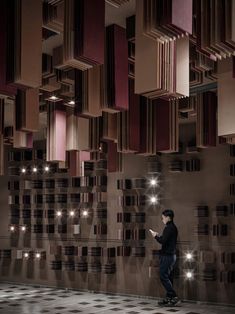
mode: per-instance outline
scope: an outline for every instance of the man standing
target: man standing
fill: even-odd
[[[173,268],[176,261],[176,245],[178,233],[177,227],[175,225],[173,221],[174,217],[174,213],[173,210],[167,209],[162,212],[162,220],[165,225],[162,235],[150,229],[149,229],[152,235],[162,246],[161,250],[159,251],[160,265],[160,280],[166,291],[166,297],[162,300],[158,302],[159,305],[168,306],[172,306],[178,304],[179,300],[173,287]]]

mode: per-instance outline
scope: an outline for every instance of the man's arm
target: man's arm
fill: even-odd
[[[172,234],[173,230],[171,228],[167,227],[163,230],[163,234],[161,236],[158,234],[156,234],[155,238],[157,241],[158,242],[161,244],[165,244],[168,240]]]

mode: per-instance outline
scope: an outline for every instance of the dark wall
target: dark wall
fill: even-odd
[[[0,177],[1,192],[0,199],[1,209],[0,232],[0,250],[11,249],[11,258],[1,258],[1,280],[50,285],[101,291],[116,292],[139,295],[162,296],[164,292],[159,282],[157,257],[152,256],[152,250],[161,248],[148,232],[149,228],[159,231],[163,230],[160,206],[152,206],[148,203],[144,208],[136,207],[124,208],[125,212],[145,211],[147,221],[143,224],[129,223],[122,224],[117,222],[117,213],[124,211],[118,201],[118,197],[127,193],[133,195],[144,194],[150,196],[152,193],[150,189],[126,191],[117,190],[117,180],[123,178],[149,178],[153,176],[147,173],[148,166],[147,157],[127,154],[123,156],[123,173],[108,174],[107,197],[107,206],[108,212],[107,221],[108,231],[107,235],[99,236],[94,235],[94,226],[97,222],[95,214],[90,218],[80,220],[81,234],[76,237],[72,231],[72,223],[68,220],[68,232],[64,235],[55,234],[49,236],[45,233],[36,235],[32,232],[24,234],[20,233],[11,235],[9,231],[10,213],[8,206],[8,196],[7,183],[10,177]],[[235,222],[235,216],[230,213],[230,206],[234,201],[234,195],[230,195],[230,185],[235,181],[230,174],[230,164],[234,163],[234,157],[230,156],[230,147],[226,145],[219,145],[215,148],[203,149],[199,152],[185,153],[185,145],[182,154],[162,155],[156,158],[162,165],[162,172],[160,176],[160,205],[164,208],[172,208],[175,212],[175,222],[179,229],[179,251],[177,271],[175,284],[180,298],[220,302],[234,303],[234,278],[235,262],[230,253],[234,252],[235,236],[234,230]],[[122,246],[145,247],[145,257],[136,257],[132,255],[126,257],[118,256],[110,258],[105,254],[101,257],[90,256],[86,257],[73,256],[69,257],[62,254],[56,257],[51,247],[75,245],[75,247],[84,246],[91,247],[100,246],[104,248]],[[95,262],[101,262],[102,268],[100,273],[87,272],[69,271],[64,269],[55,271],[50,268],[53,260],[70,261],[87,261],[89,265]],[[141,228],[146,230],[146,240],[120,240],[120,233],[122,228],[130,229]],[[46,259],[39,261],[34,258],[30,259],[17,258],[17,250],[30,251],[46,251]],[[186,172],[186,160],[200,159],[200,171]],[[191,140],[193,133],[190,126],[184,125],[180,139],[185,143]],[[104,265],[109,262],[116,263],[116,272],[112,274],[104,274]],[[227,225],[227,235],[215,235],[217,229],[213,225]],[[208,224],[208,235],[198,235],[196,226]],[[172,163],[181,160],[183,169],[179,172],[169,170]],[[218,216],[215,208],[219,205],[227,206],[227,216]],[[184,255],[188,250],[194,252],[194,261],[190,264],[185,262]],[[207,206],[208,217],[198,217],[198,206]],[[184,274],[187,269],[194,269],[194,280],[186,281]],[[61,178],[65,174],[54,175]]]

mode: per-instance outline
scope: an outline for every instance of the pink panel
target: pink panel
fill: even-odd
[[[192,21],[193,11],[192,13],[193,5],[193,1],[191,0],[172,0],[172,24],[180,29],[189,33],[190,34],[192,34]]]
[[[105,27],[105,0],[83,0],[84,12],[83,21],[84,25],[83,29],[84,33],[83,34],[84,38],[83,47],[83,53],[85,57],[89,59],[98,64],[104,64],[104,49]]]
[[[64,111],[55,110],[54,115],[54,133],[54,152],[55,150],[54,160],[63,161],[65,161],[66,157],[66,112]]]
[[[33,148],[33,133],[27,133],[27,137],[26,142],[27,148]]]
[[[91,160],[91,156],[90,152],[84,151],[80,151],[80,162],[84,161],[88,161]]]

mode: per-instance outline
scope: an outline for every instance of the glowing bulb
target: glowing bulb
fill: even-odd
[[[41,254],[40,253],[36,253],[36,258],[39,258],[37,259],[41,258]]]
[[[48,98],[51,100],[57,100],[59,98],[54,95],[53,95]]]
[[[88,211],[87,210],[83,210],[82,212],[82,216],[85,217],[89,216],[88,215]]]
[[[192,279],[193,277],[193,273],[189,271],[187,272],[186,273],[186,278],[188,279]]]
[[[37,168],[35,167],[33,167],[33,172],[36,173],[37,172]]]
[[[26,226],[21,226],[21,231],[24,231],[22,232],[26,231]]]
[[[153,204],[157,203],[157,197],[154,196],[150,198],[151,203]]]
[[[22,173],[26,173],[26,168],[22,168],[21,171]]]
[[[193,257],[192,253],[186,253],[185,258],[186,256],[186,260],[192,260],[193,258]]]
[[[10,226],[10,231],[13,231],[11,232],[15,231],[15,227],[14,226]]]
[[[56,215],[59,217],[63,216],[62,215],[62,211],[57,211]]]
[[[48,172],[49,170],[49,166],[45,166],[44,168],[45,172]]]
[[[156,186],[157,184],[157,180],[155,179],[151,179],[150,182],[151,187],[152,186]]]
[[[24,253],[24,257],[27,258],[29,257],[29,253],[25,252],[27,253]]]
[[[75,212],[74,211],[70,211],[69,214],[72,218],[75,214]]]
[[[70,105],[75,105],[75,101],[73,100],[71,100],[67,103]]]

